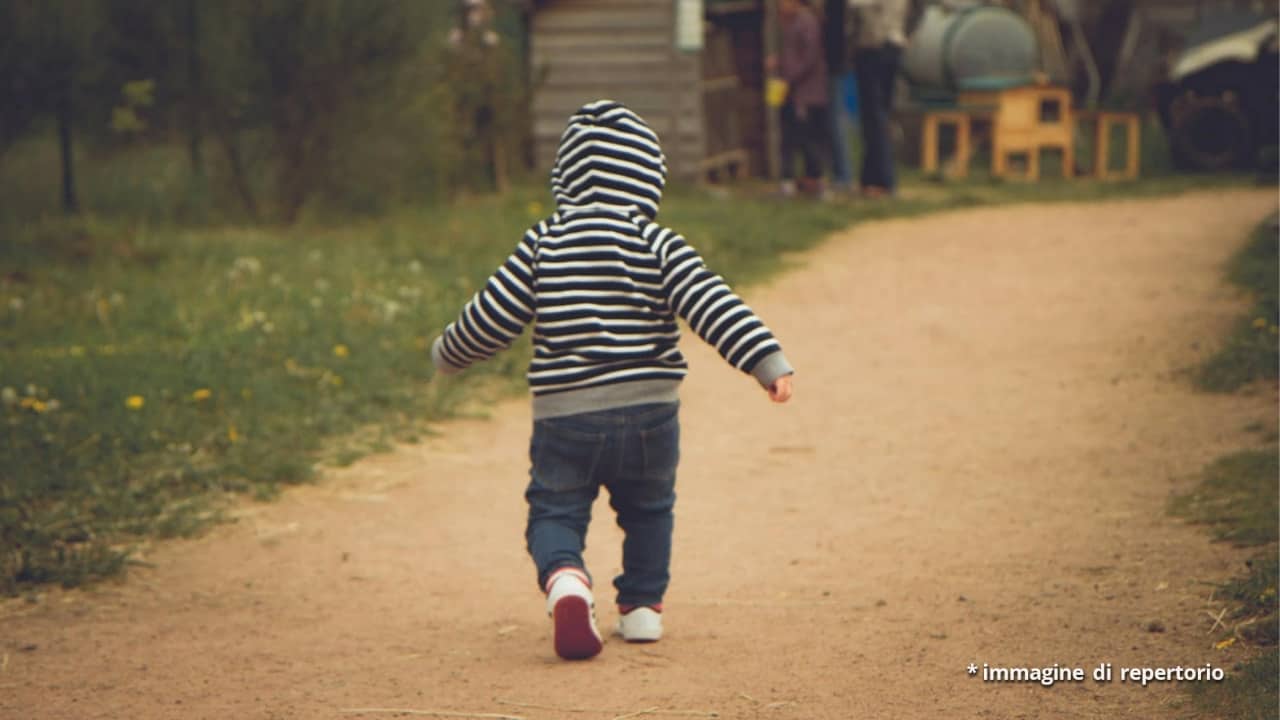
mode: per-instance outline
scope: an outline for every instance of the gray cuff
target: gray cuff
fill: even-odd
[[[463,369],[453,365],[445,358],[442,352],[443,336],[439,336],[433,342],[431,348],[431,355],[434,366],[439,373],[446,375],[456,374]]]
[[[788,375],[794,374],[794,370],[780,349],[759,361],[753,369],[751,373],[764,388],[769,388],[778,378]]]

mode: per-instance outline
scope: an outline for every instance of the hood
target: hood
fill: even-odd
[[[589,209],[607,209],[630,214],[637,210],[651,220],[656,218],[666,177],[665,159],[657,136],[641,117],[620,103],[610,100],[599,100],[583,106],[570,118],[561,138],[551,176],[551,187],[558,209],[561,213]]]

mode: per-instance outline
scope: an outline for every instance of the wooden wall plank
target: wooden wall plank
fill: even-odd
[[[549,32],[581,30],[602,31],[621,33],[668,30],[672,27],[670,13],[664,11],[655,4],[645,7],[620,9],[586,8],[574,11],[557,8],[539,13],[534,17],[533,28],[539,32]]]
[[[662,139],[673,175],[685,175],[701,161],[705,146],[700,55],[681,53],[674,49],[674,3],[670,0],[552,0],[541,5],[531,22],[530,57],[534,76],[541,79],[532,104],[536,156],[540,164],[548,168],[567,118],[584,103],[603,97],[622,101],[646,119]]]

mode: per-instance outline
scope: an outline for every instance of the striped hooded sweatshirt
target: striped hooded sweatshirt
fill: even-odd
[[[570,118],[559,145],[550,179],[557,211],[528,230],[510,256],[431,346],[436,369],[448,375],[507,348],[528,324],[533,326],[533,357],[527,370],[535,420],[638,404],[675,401],[688,364],[678,348],[677,315],[736,368],[752,375],[765,387],[793,371],[771,332],[681,236],[655,222],[667,169],[657,136],[638,115],[617,102],[602,100],[585,105]]]

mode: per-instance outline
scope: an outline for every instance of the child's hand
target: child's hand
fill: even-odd
[[[785,375],[774,381],[768,389],[769,398],[776,403],[785,403],[791,398],[793,393],[792,384],[792,375]]]

